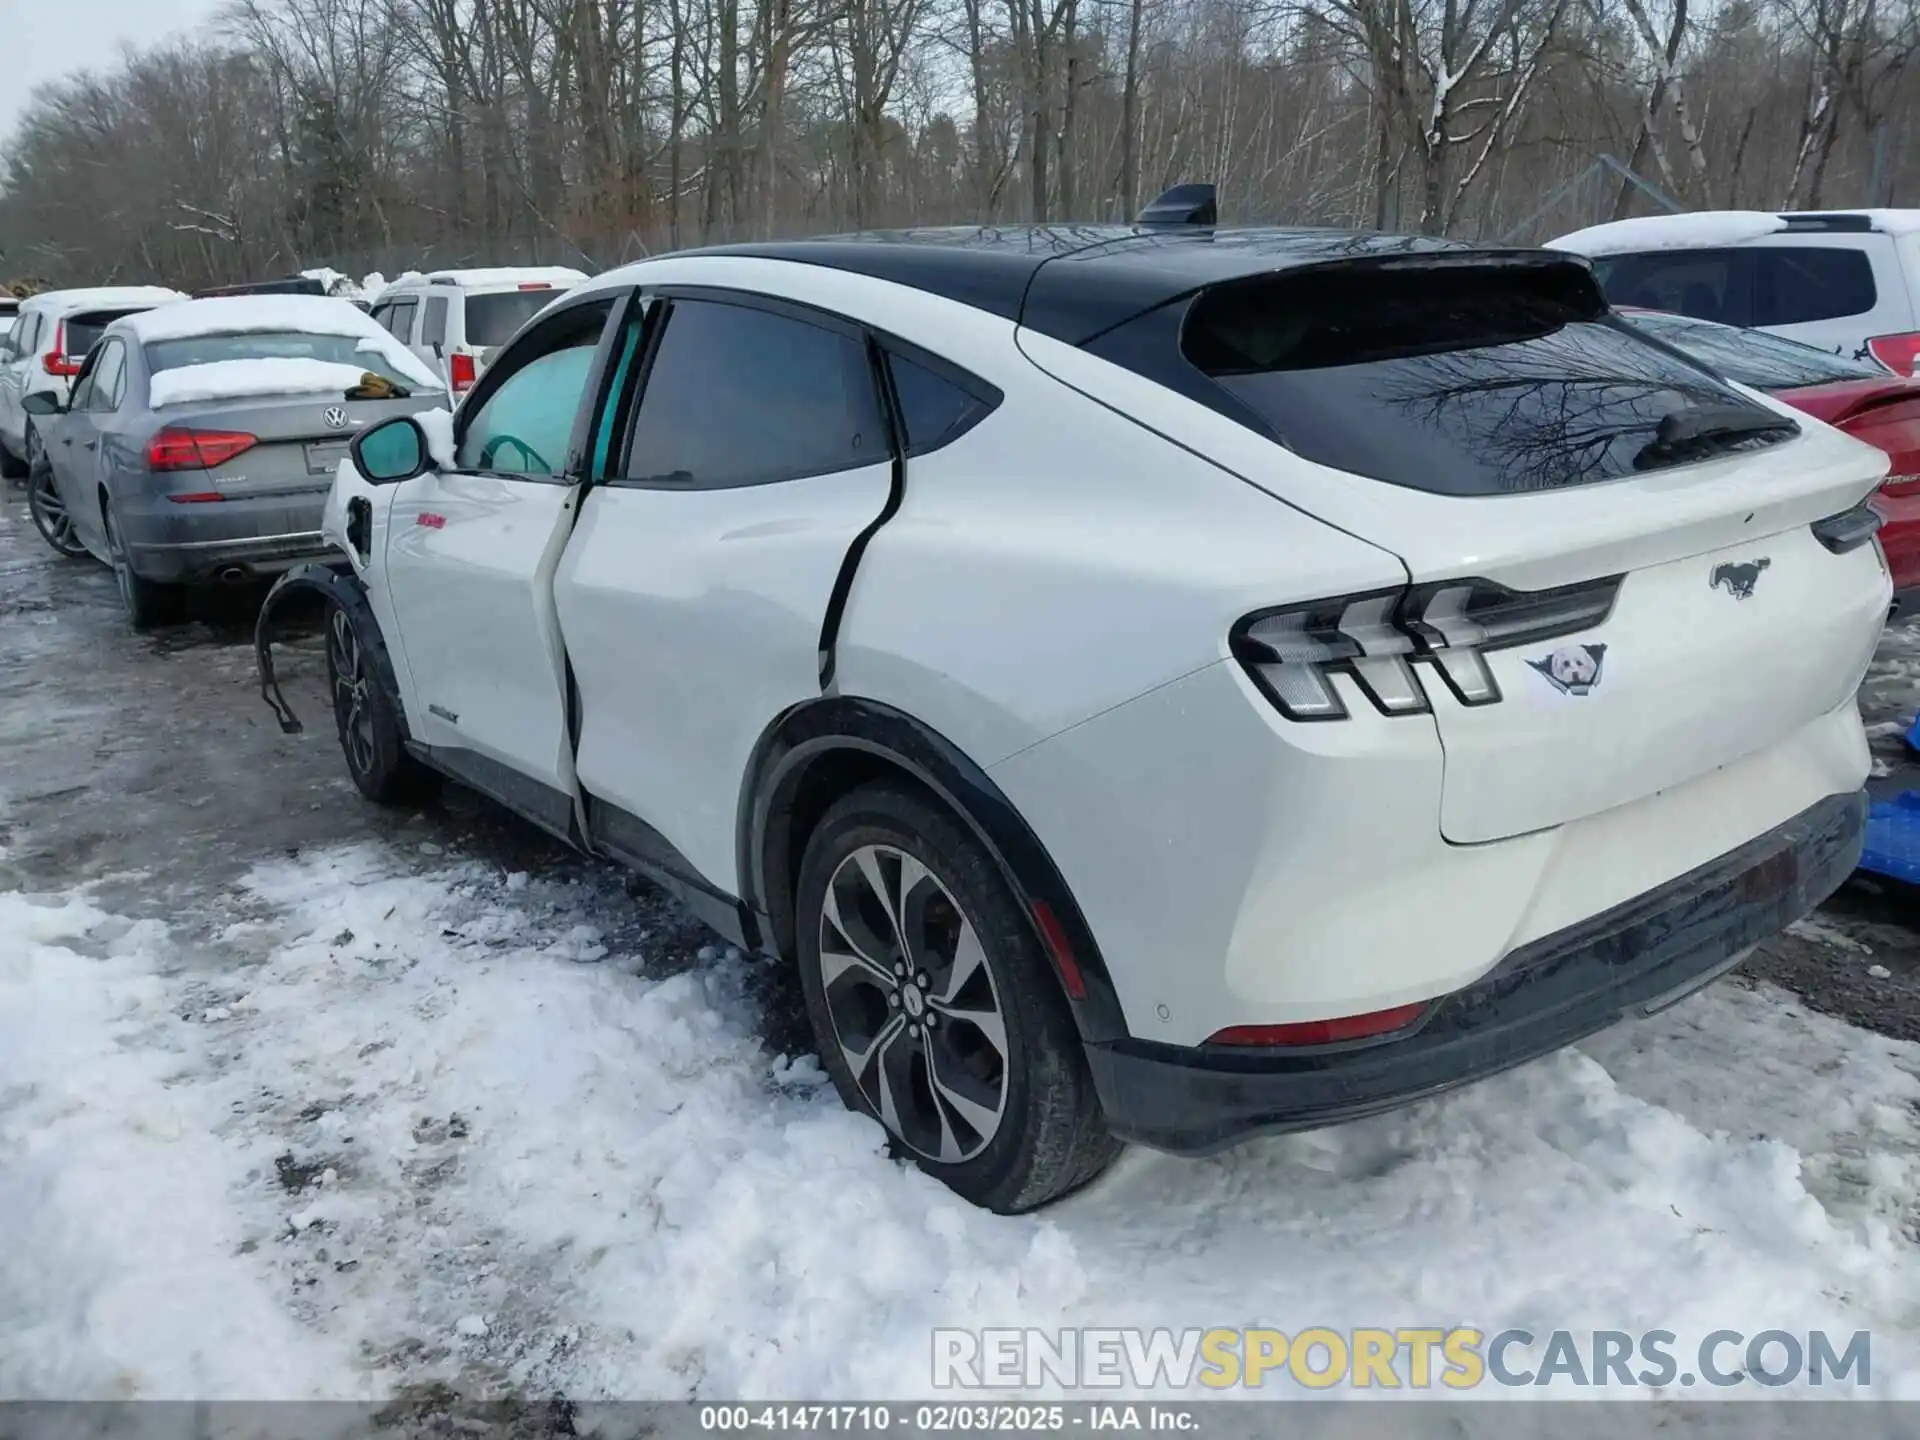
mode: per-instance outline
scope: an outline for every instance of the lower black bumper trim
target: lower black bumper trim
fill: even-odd
[[[1126,1140],[1181,1154],[1204,1155],[1259,1134],[1309,1129],[1385,1111],[1504,1070],[1565,1046],[1625,1018],[1666,1008],[1736,966],[1754,946],[1809,912],[1843,883],[1858,861],[1868,809],[1864,791],[1828,797],[1765,835],[1655,890],[1513,952],[1479,982],[1439,999],[1420,1029],[1401,1040],[1342,1050],[1295,1051],[1171,1046],[1131,1038],[1085,1048],[1111,1129]]]

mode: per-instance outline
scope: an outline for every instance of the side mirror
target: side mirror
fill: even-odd
[[[425,436],[418,424],[409,415],[391,419],[364,430],[351,442],[350,449],[354,463],[364,478],[375,484],[398,483],[415,477],[427,470],[430,458]]]
[[[66,406],[57,395],[45,391],[31,393],[22,397],[21,404],[22,410],[29,415],[46,417],[65,413]]]

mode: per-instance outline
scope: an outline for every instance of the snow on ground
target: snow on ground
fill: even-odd
[[[214,929],[115,919],[80,897],[0,896],[0,1328],[0,1395],[351,1396],[439,1380],[473,1390],[598,1397],[905,1397],[927,1393],[931,1326],[1449,1326],[1552,1328],[1872,1330],[1874,1394],[1920,1396],[1920,1051],[1806,1012],[1782,993],[1727,982],[1671,1011],[1476,1087],[1370,1122],[1254,1144],[1202,1163],[1133,1152],[1091,1189],[1034,1217],[995,1218],[885,1156],[875,1127],[843,1111],[811,1059],[789,1060],[765,1044],[772,968],[729,951],[674,974],[653,960],[618,886],[512,875],[423,848],[371,843],[260,863]]]
[[[1737,244],[1785,229],[1787,222],[1777,213],[1750,211],[1708,211],[1638,217],[1593,226],[1546,241],[1545,247],[1590,256],[1672,249],[1712,247]]]

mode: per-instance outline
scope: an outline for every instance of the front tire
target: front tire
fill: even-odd
[[[114,573],[124,612],[132,629],[140,633],[179,622],[184,613],[184,593],[181,588],[145,579],[133,571],[112,503],[108,500],[103,509],[103,522],[110,563]]]
[[[437,776],[407,753],[401,738],[396,699],[390,694],[369,654],[368,642],[350,612],[335,600],[326,602],[325,627],[328,682],[338,735],[351,778],[366,798],[385,806],[407,806],[429,799],[437,788]]]
[[[84,543],[79,540],[71,516],[59,494],[51,468],[43,456],[27,479],[27,498],[29,513],[36,528],[48,545],[64,558],[77,558],[87,553]]]
[[[830,808],[810,838],[800,871],[796,910],[802,989],[823,1063],[847,1106],[878,1118],[897,1149],[964,1198],[1003,1214],[1030,1210],[1069,1192],[1101,1173],[1121,1148],[1105,1127],[1068,1004],[1028,920],[986,850],[951,814],[910,789],[885,783],[862,787]]]

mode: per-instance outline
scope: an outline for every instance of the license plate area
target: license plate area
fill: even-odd
[[[310,474],[331,476],[337,468],[340,461],[346,458],[349,452],[349,442],[308,443],[305,448],[307,470]]]

